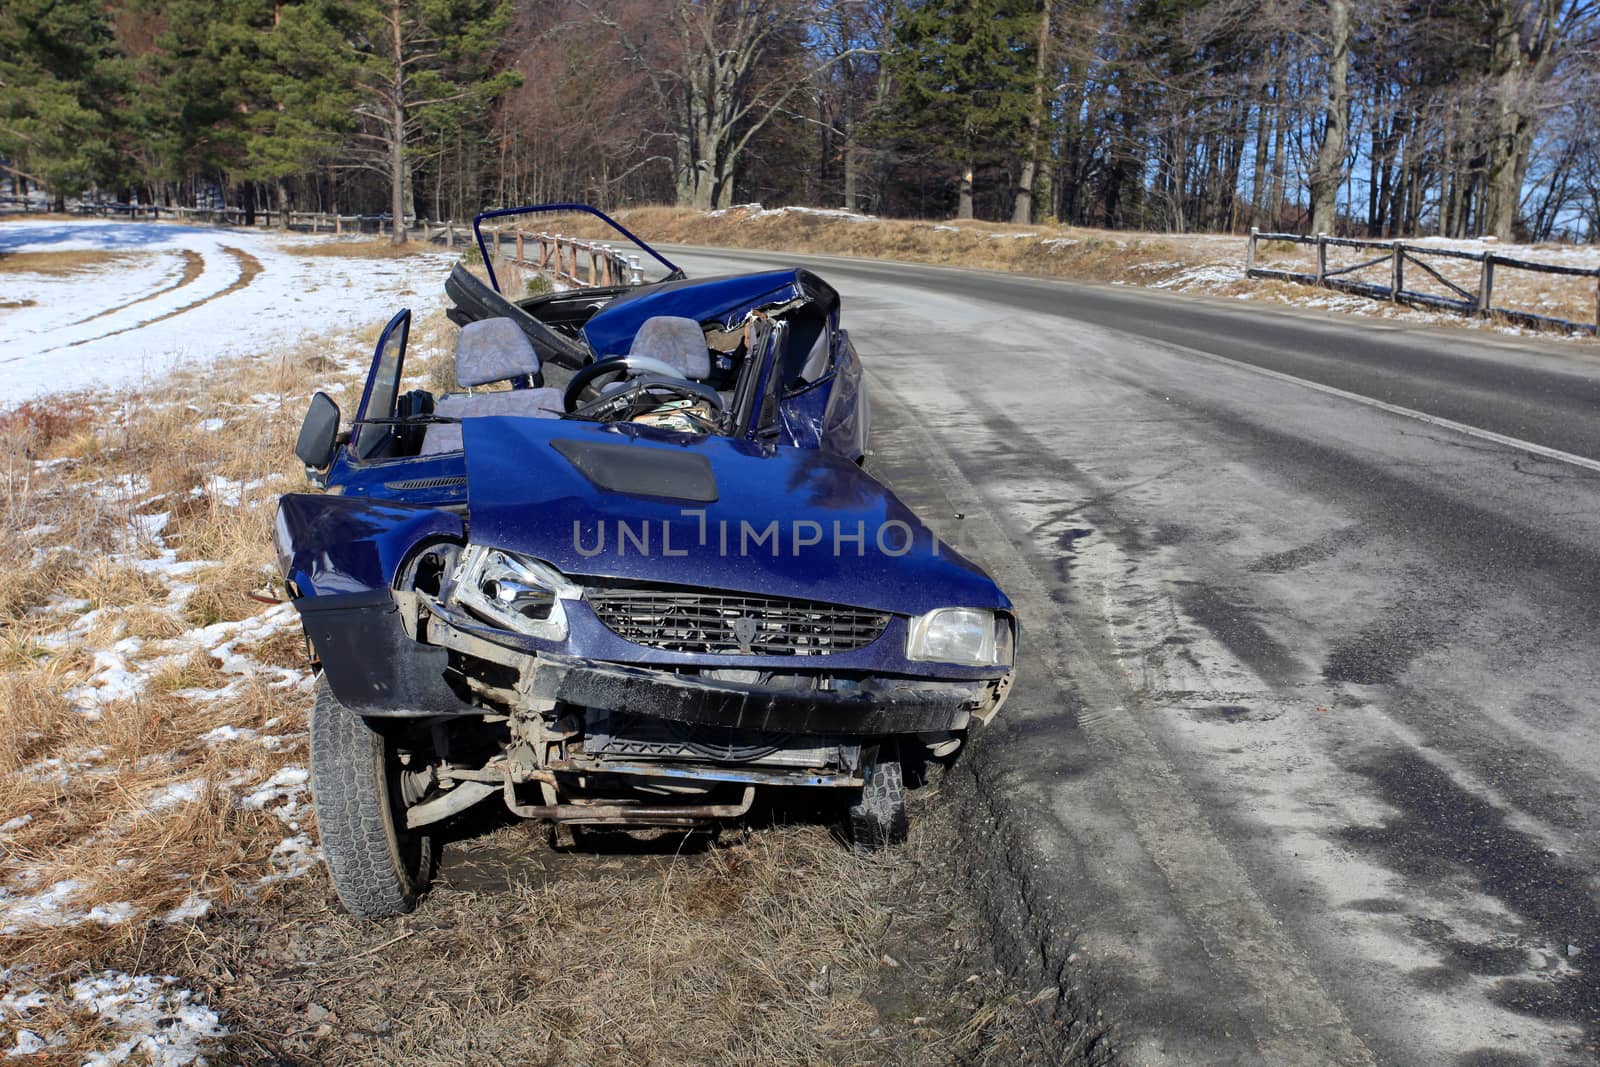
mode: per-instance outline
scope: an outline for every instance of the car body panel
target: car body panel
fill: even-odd
[[[465,425],[469,511],[475,541],[535,555],[570,575],[647,580],[838,603],[909,614],[952,605],[1009,610],[1010,604],[984,572],[939,540],[893,493],[852,463],[823,450],[768,446],[711,436],[667,435],[636,427],[508,418],[482,418]],[[646,457],[656,454],[704,456],[716,481],[717,500],[703,501],[613,493],[597,487],[552,446],[569,440],[624,445]]]
[[[438,538],[465,541],[465,525],[461,515],[430,507],[333,495],[294,493],[281,496],[275,522],[275,542],[281,574],[300,597],[388,590],[401,563],[417,543]]]

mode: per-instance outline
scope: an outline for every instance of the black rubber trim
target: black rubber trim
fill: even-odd
[[[475,277],[458,263],[446,279],[445,290],[455,305],[447,311],[447,317],[458,326],[492,317],[510,318],[531,341],[541,360],[574,370],[584,367],[592,358],[585,348],[551,329],[520,307]]]
[[[709,503],[718,500],[718,490],[709,459],[702,454],[675,449],[569,439],[554,439],[550,445],[597,487],[611,492]]]
[[[734,729],[813,735],[878,736],[964,728],[971,713],[979,707],[981,682],[956,682],[937,684],[911,683],[872,690],[846,692],[781,689],[713,681],[617,665],[598,666],[562,663],[542,658],[533,685],[534,697],[693,724],[712,725]]]
[[[301,598],[295,601],[307,635],[321,663],[326,680],[340,704],[359,714],[409,717],[481,711],[460,698],[444,679],[450,658],[447,649],[417,643],[405,633],[397,606],[387,589]]]

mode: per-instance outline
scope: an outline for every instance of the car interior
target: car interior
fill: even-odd
[[[747,314],[741,323],[700,322],[689,318],[662,314],[643,320],[626,352],[595,360],[582,345],[581,327],[613,294],[588,291],[581,300],[564,293],[514,302],[478,284],[448,287],[459,303],[450,316],[462,323],[455,354],[456,391],[437,396],[420,389],[396,396],[406,332],[389,342],[375,367],[367,411],[393,411],[393,419],[374,418],[356,430],[356,455],[365,462],[454,453],[463,447],[462,419],[491,416],[635,423],[671,431],[704,434],[732,433],[753,423],[756,434],[775,432],[778,400],[825,380],[832,370],[837,334],[831,309],[806,296]],[[772,375],[760,373],[765,361],[749,359],[750,352],[775,352]]]

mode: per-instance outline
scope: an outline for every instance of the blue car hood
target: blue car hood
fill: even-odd
[[[983,570],[938,540],[893,493],[847,460],[816,451],[573,421],[485,417],[463,421],[471,541],[538,557],[571,576],[690,586],[849,605],[909,615],[949,605],[1009,610],[1011,604]]]

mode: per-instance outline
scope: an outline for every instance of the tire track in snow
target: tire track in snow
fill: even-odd
[[[204,270],[204,259],[198,252],[188,249],[179,249],[179,255],[183,258],[184,264],[178,280],[172,284],[153,291],[136,299],[91,315],[67,324],[64,328],[83,324],[105,317],[187,286],[200,277]]]
[[[248,287],[263,268],[259,259],[247,252],[230,246],[222,246],[224,252],[228,253],[238,264],[240,272],[237,279],[221,290],[171,311],[127,327],[46,350],[52,352],[77,347],[144,328],[167,320]]]

